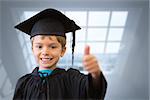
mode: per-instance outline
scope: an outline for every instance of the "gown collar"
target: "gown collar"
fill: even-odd
[[[46,77],[50,75],[51,75],[51,74],[53,70],[39,70],[38,72],[41,78],[42,77]]]
[[[51,75],[59,74],[65,72],[65,69],[59,68],[55,68],[51,73]],[[39,67],[36,67],[32,72],[31,74],[35,76],[39,76],[39,72],[37,71],[39,71]]]

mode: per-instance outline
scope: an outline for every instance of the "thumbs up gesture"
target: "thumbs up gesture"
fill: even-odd
[[[85,70],[86,70],[91,74],[94,79],[95,77],[95,79],[99,77],[101,72],[98,62],[95,56],[91,54],[90,53],[90,47],[88,46],[86,46],[84,52],[83,63]]]

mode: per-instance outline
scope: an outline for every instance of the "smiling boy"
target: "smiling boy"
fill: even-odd
[[[71,20],[70,19],[60,12],[54,9],[47,9],[43,11],[42,11],[34,16],[23,22],[19,24],[14,28],[16,28],[31,36],[32,46],[32,50],[36,60],[39,65],[39,66],[34,69],[33,72],[26,75],[20,78],[17,83],[14,95],[13,100],[34,100],[67,99],[104,99],[107,87],[107,83],[104,77],[97,60],[95,56],[91,54],[90,53],[90,47],[86,45],[83,58],[83,64],[84,68],[90,73],[87,75],[85,75],[79,72],[78,70],[71,68],[67,70],[63,69],[57,67],[57,64],[60,58],[65,54],[66,48],[66,36],[65,34],[69,32],[73,32],[73,42],[72,49],[74,52],[75,40],[75,31],[81,28],[73,22],[75,21]]]
[[[38,64],[40,65],[39,70],[44,70],[49,69],[54,70],[56,67],[57,61],[58,63],[59,58],[63,56],[66,50],[66,49],[65,45],[62,44],[58,42],[57,37],[58,39],[62,38],[63,40],[63,37],[59,36],[55,37],[57,36],[43,36],[40,35],[33,37],[32,42],[32,49],[35,57]],[[64,40],[65,42],[65,39]]]

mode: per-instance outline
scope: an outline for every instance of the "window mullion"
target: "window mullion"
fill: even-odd
[[[104,55],[106,53],[106,49],[108,41],[108,37],[110,29],[110,24],[112,15],[112,11],[110,11],[110,14],[108,23],[106,35],[106,38],[104,42],[105,42],[104,45]]]

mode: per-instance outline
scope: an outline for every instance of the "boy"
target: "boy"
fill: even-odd
[[[31,36],[32,46],[32,50],[37,62],[40,65],[34,69],[32,73],[26,75],[20,78],[17,83],[14,95],[13,100],[39,100],[62,99],[104,99],[106,91],[107,85],[107,83],[101,71],[96,58],[91,54],[90,53],[90,47],[88,46],[85,47],[85,53],[83,58],[83,62],[84,68],[90,73],[87,75],[81,74],[78,70],[74,69],[71,68],[66,71],[66,70],[59,68],[56,67],[60,57],[62,57],[65,53],[66,49],[65,44],[66,46],[66,35],[64,35],[68,32],[73,32],[73,42],[72,49],[74,53],[75,39],[75,31],[81,28],[73,22],[75,21],[71,20],[70,19],[60,12],[54,9],[47,9],[43,11],[42,11],[34,16],[14,27],[16,28]]]

